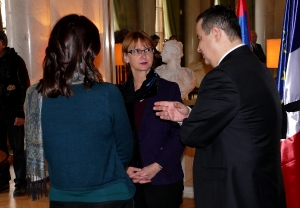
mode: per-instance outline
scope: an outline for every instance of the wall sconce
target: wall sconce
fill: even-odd
[[[119,44],[115,44],[115,65],[118,66],[122,66],[124,65],[122,59],[122,44],[118,43]]]
[[[115,56],[116,74],[116,83],[119,84],[120,84],[127,81],[127,78],[128,76],[123,63],[122,56],[122,44],[118,43],[119,44],[115,44]]]
[[[278,68],[279,55],[280,51],[280,47],[281,39],[267,39],[266,44],[267,63],[266,64],[268,68]]]

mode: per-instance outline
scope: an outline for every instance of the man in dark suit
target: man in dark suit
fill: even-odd
[[[257,35],[255,31],[251,31],[251,42],[252,50],[258,58],[262,63],[266,63],[266,57],[264,52],[260,44],[256,43],[257,41]]]
[[[157,45],[159,44],[160,38],[158,35],[154,34],[150,35],[150,36],[153,42],[155,47],[154,48],[154,65],[153,67],[155,68],[163,64],[162,59],[161,52],[156,49]]]
[[[280,142],[281,110],[279,94],[269,71],[241,41],[241,30],[235,13],[230,9],[219,5],[208,9],[197,17],[196,33],[199,40],[198,52],[202,53],[206,63],[211,65],[215,68],[207,74],[201,83],[195,105],[191,111],[181,103],[163,101],[155,103],[154,109],[160,118],[179,122],[183,121],[181,128],[181,141],[191,147],[196,147],[193,170],[194,178],[194,195],[196,207],[207,208],[277,208],[285,206],[283,184],[280,163]]]

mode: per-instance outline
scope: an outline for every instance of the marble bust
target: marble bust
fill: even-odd
[[[162,52],[161,51],[162,61],[167,64],[165,64],[160,66],[155,69],[159,76],[169,81],[171,81],[176,82],[179,86],[182,100],[187,98],[189,93],[195,88],[196,84],[196,78],[194,74],[193,70],[189,69],[190,68],[181,67],[181,58],[183,55],[183,47],[182,43],[176,40],[170,40],[165,42]]]

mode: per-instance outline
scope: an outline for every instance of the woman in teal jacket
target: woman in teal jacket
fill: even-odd
[[[135,187],[126,173],[126,169],[132,157],[133,145],[131,130],[122,96],[117,87],[112,84],[104,83],[100,74],[93,63],[96,56],[100,50],[100,43],[99,32],[95,25],[84,16],[68,15],[59,20],[51,32],[43,67],[43,78],[28,90],[25,104],[26,122],[25,127],[26,131],[25,135],[27,160],[27,173],[33,180],[33,176],[39,176],[42,180],[45,176],[43,155],[48,163],[50,183],[50,207],[129,207],[133,207],[133,196],[135,192]],[[36,184],[43,180],[37,182],[32,180],[28,188],[33,197],[37,197],[38,191]]]

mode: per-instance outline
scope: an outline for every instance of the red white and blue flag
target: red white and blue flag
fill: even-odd
[[[283,109],[286,114],[283,118],[284,123],[286,123],[286,134],[283,135],[284,138],[281,142],[281,163],[286,195],[287,208],[300,208],[300,9],[299,0],[286,0],[283,28],[278,69],[277,85],[282,101]]]
[[[247,45],[251,48],[250,41],[250,25],[248,13],[248,9],[246,0],[238,0],[237,7],[237,12],[236,12],[241,30],[242,42]]]

